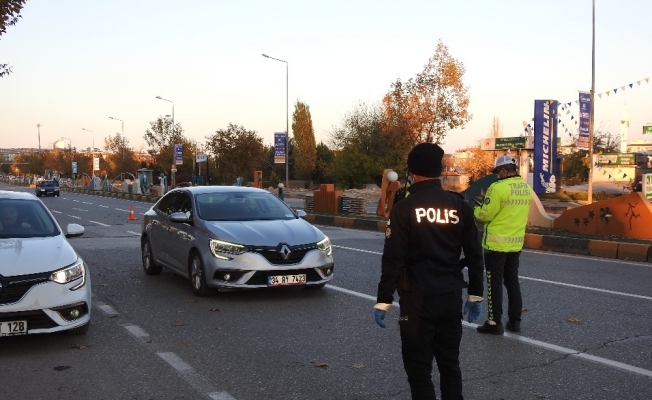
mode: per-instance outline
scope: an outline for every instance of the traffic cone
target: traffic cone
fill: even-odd
[[[133,205],[131,206],[130,207],[130,211],[129,215],[128,220],[137,220],[137,218],[136,218]]]

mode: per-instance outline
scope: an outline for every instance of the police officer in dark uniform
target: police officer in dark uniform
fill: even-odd
[[[440,388],[443,400],[462,400],[462,378],[459,363],[459,350],[462,334],[462,293],[467,284],[464,279],[460,257],[463,250],[469,279],[464,313],[469,315],[469,322],[476,322],[482,311],[483,289],[483,270],[482,251],[472,209],[459,194],[442,189],[440,179],[444,151],[437,144],[421,143],[414,147],[408,155],[408,169],[413,183],[409,189],[410,195],[394,205],[388,221],[382,259],[382,271],[377,294],[377,303],[374,307],[374,316],[377,324],[385,328],[385,315],[392,305],[394,292],[398,290],[400,309],[399,324],[401,337],[403,362],[410,386],[413,400],[435,400],[436,396],[431,376],[433,356],[437,363],[440,375]]]

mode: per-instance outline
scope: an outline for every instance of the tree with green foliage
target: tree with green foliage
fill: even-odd
[[[309,106],[302,102],[297,101],[293,115],[292,130],[296,147],[295,162],[295,173],[299,179],[303,179],[310,178],[315,167],[316,157],[316,144],[310,110]]]
[[[255,170],[262,170],[265,163],[266,150],[261,137],[257,135],[256,131],[248,130],[242,126],[238,126],[230,123],[227,128],[216,131],[213,135],[206,137],[206,145],[215,159],[217,170],[213,175],[217,177],[222,183],[231,184],[239,177],[243,177],[245,182],[253,180],[253,174]]]
[[[312,176],[312,180],[319,184],[324,183],[334,183],[331,171],[335,158],[334,152],[326,145],[321,141],[316,147],[316,161]]]
[[[572,153],[564,156],[562,160],[562,178],[565,185],[570,186],[588,182],[589,169],[590,165],[588,150],[576,148],[577,145],[578,135],[573,136],[571,146],[575,149]],[[594,154],[605,153],[615,153],[619,152],[620,143],[617,135],[605,129],[601,125],[594,133]]]
[[[439,39],[434,55],[430,57],[422,72],[404,83],[399,79],[391,85],[391,90],[383,97],[384,112],[389,121],[401,132],[409,137],[413,144],[421,142],[431,142],[442,144],[449,130],[457,128],[463,128],[471,118],[468,108],[470,102],[469,88],[463,84],[465,69],[464,64],[450,55],[449,48]]]
[[[8,26],[15,26],[21,16],[20,13],[27,0],[0,0],[0,36],[4,35]],[[7,64],[0,64],[0,78],[11,73],[11,67]]]

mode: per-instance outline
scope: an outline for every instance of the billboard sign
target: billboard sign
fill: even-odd
[[[652,201],[652,174],[643,174],[642,177],[642,191],[645,196],[648,200]]]
[[[93,157],[93,171],[98,171],[100,170],[99,163],[99,157]]]
[[[636,165],[636,153],[605,153],[597,155],[597,163],[600,165]]]
[[[274,134],[274,163],[279,163],[284,164],[286,161],[286,133],[284,132],[278,133],[278,132]]]
[[[495,138],[495,150],[499,150],[506,149],[506,150],[513,149],[526,149],[526,137],[509,137],[507,138]]]
[[[644,125],[643,128],[643,132],[644,136],[646,134],[652,135],[652,125]]]
[[[198,163],[202,162],[206,162],[207,160],[207,155],[203,154],[197,154],[196,157],[196,162]]]
[[[579,105],[580,109],[579,122],[579,135],[577,143],[577,149],[588,149],[589,147],[590,114],[591,106],[591,97],[589,92],[579,91]]]
[[[556,190],[556,176],[557,140],[557,114],[558,102],[555,100],[535,100],[534,121],[534,165],[533,186],[534,192],[538,194],[545,193],[554,193]]]
[[[183,145],[181,144],[175,144],[174,147],[174,155],[175,165],[182,165],[183,163]]]
[[[74,162],[73,160],[72,165],[72,173],[75,174],[77,173],[77,162]]]

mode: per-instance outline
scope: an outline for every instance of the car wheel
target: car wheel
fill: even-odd
[[[203,263],[198,253],[194,252],[191,257],[189,268],[189,274],[191,281],[192,289],[194,294],[199,297],[209,296],[214,293],[214,289],[209,287],[206,282],[206,278]]]
[[[40,197],[40,193],[36,193],[36,196],[39,197]]]
[[[81,326],[69,330],[66,332],[70,335],[83,335],[87,333],[90,327],[90,321],[85,324]]]
[[[142,262],[143,268],[146,274],[151,275],[156,275],[161,273],[163,267],[156,265],[155,260],[154,262],[151,246],[149,240],[145,238],[141,243],[142,257]]]

